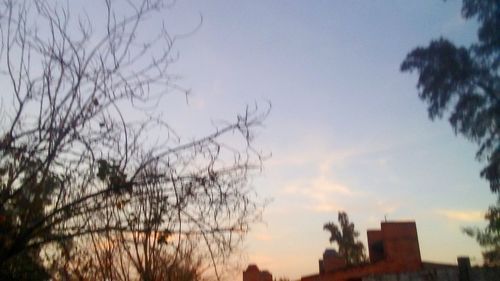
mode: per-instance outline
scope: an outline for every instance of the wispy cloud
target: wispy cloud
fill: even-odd
[[[342,181],[337,174],[338,171],[344,171],[352,165],[360,162],[371,161],[370,165],[384,168],[388,167],[389,157],[378,157],[382,152],[387,151],[392,147],[406,146],[406,143],[394,143],[378,142],[368,145],[358,144],[340,149],[332,147],[314,139],[306,141],[308,149],[301,149],[288,153],[284,153],[273,159],[273,169],[288,169],[296,172],[292,174],[287,174],[287,183],[281,185],[279,196],[287,197],[288,202],[295,202],[293,206],[289,203],[286,207],[295,209],[299,208],[317,213],[329,213],[348,208],[350,209],[357,208],[374,210],[379,213],[388,214],[395,212],[400,207],[399,203],[384,199],[380,200],[381,195],[372,193],[357,187],[346,181]],[[390,178],[392,174],[387,172],[386,178]],[[397,178],[393,181],[398,182]]]
[[[318,168],[322,171],[330,169],[332,165],[337,165],[355,157],[368,153],[373,151],[365,147],[360,148],[358,147],[339,150],[331,150],[328,146],[321,143],[316,143],[313,141],[305,141],[305,143],[299,146],[306,148],[288,153],[283,153],[283,155],[274,155],[266,165],[274,167],[303,166],[316,165],[314,164],[319,163]],[[314,139],[321,139],[323,136],[318,136]]]
[[[331,167],[334,161],[332,158],[328,157],[316,165],[317,175],[295,181],[285,186],[282,190],[285,195],[299,196],[305,200],[305,209],[315,212],[331,212],[341,209],[342,207],[338,202],[339,198],[344,198],[358,196],[361,194],[348,186],[337,181],[331,173]]]
[[[286,186],[283,190],[285,195],[299,197],[304,203],[303,208],[317,212],[328,212],[335,211],[342,207],[336,201],[341,197],[349,197],[354,195],[354,192],[347,187],[324,178],[319,178]]]
[[[345,209],[334,202],[319,202],[321,203],[313,204],[309,205],[307,209],[317,213],[331,213],[336,212],[340,210]]]
[[[447,218],[447,219],[459,221],[480,221],[484,219],[484,215],[481,211],[471,210],[456,210],[442,209],[438,209],[440,210],[436,210],[436,213]]]
[[[306,180],[301,183],[292,184],[287,186],[283,189],[284,193],[294,195],[301,195],[308,198],[317,199],[328,197],[332,195],[354,196],[356,193],[348,187],[323,176],[309,180]]]
[[[401,203],[397,202],[392,202],[384,200],[377,200],[375,204],[376,210],[383,212],[385,214],[389,214],[394,212],[400,207]]]

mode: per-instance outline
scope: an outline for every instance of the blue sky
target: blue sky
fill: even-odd
[[[444,36],[458,43],[469,43],[475,39],[475,25],[460,18],[460,1],[423,0],[419,1],[201,1],[187,0],[178,2],[165,16],[173,34],[190,33],[203,19],[200,29],[176,43],[180,56],[170,71],[182,77],[180,84],[193,90],[187,105],[183,96],[173,94],[163,105],[165,115],[179,134],[188,138],[210,131],[212,120],[231,120],[249,104],[273,105],[264,127],[257,130],[256,145],[273,156],[266,162],[262,173],[251,180],[261,198],[272,198],[272,202],[264,212],[263,223],[255,225],[245,241],[243,264],[253,262],[279,276],[297,277],[317,272],[317,260],[328,245],[328,234],[322,230],[323,223],[336,219],[338,210],[345,210],[360,232],[362,240],[366,243],[366,228],[378,228],[381,220],[416,220],[422,256],[425,260],[455,263],[457,255],[469,255],[474,263],[481,262],[480,249],[474,240],[462,234],[459,228],[470,225],[484,225],[482,213],[494,199],[489,192],[488,184],[478,177],[482,164],[474,160],[476,147],[461,137],[456,137],[446,120],[431,122],[427,117],[426,106],[417,98],[415,74],[401,73],[398,66],[413,47],[426,44],[433,38]]]
[[[328,245],[328,234],[322,230],[323,223],[336,219],[338,210],[345,210],[361,232],[364,242],[366,228],[376,228],[385,216],[390,220],[416,220],[422,255],[426,260],[454,263],[457,255],[470,255],[474,264],[481,261],[480,249],[474,240],[462,235],[460,227],[468,225],[482,225],[482,213],[493,200],[486,183],[478,177],[481,164],[474,161],[476,147],[461,137],[456,137],[446,120],[431,122],[427,117],[426,106],[418,99],[415,87],[417,76],[399,72],[399,64],[413,47],[426,44],[433,38],[445,36],[460,44],[475,40],[475,25],[460,18],[460,1],[179,1],[172,11],[172,24],[181,31],[195,27],[203,15],[203,24],[195,34],[179,42],[180,60],[172,69],[184,77],[182,83],[193,90],[189,105],[180,114],[193,123],[183,122],[174,125],[188,134],[200,130],[200,124],[208,124],[210,119],[230,119],[248,104],[272,102],[272,111],[256,140],[258,146],[274,155],[266,163],[262,174],[251,181],[261,197],[274,199],[264,213],[264,223],[255,226],[245,242],[246,262],[254,262],[278,276],[298,277],[316,272],[318,259]]]
[[[483,164],[475,161],[476,146],[454,133],[446,120],[429,121],[425,106],[418,98],[416,88],[417,74],[400,73],[399,67],[406,54],[414,47],[427,44],[431,39],[443,36],[461,44],[467,44],[475,40],[475,23],[462,20],[459,0],[360,0],[300,1],[254,0],[250,1],[210,0],[180,0],[163,16],[172,35],[185,34],[175,45],[179,58],[169,71],[180,76],[179,84],[192,90],[187,102],[183,94],[173,93],[160,104],[163,116],[185,141],[213,130],[212,121],[232,120],[249,105],[258,104],[264,111],[268,103],[272,104],[272,110],[263,127],[256,130],[255,146],[273,156],[265,162],[263,172],[251,177],[251,183],[262,200],[272,200],[263,213],[263,222],[253,226],[244,243],[239,261],[242,266],[252,263],[269,270],[277,277],[286,276],[295,279],[318,271],[318,259],[329,245],[328,234],[322,228],[324,223],[336,220],[338,211],[345,210],[360,232],[362,241],[366,244],[366,229],[378,228],[382,220],[414,220],[417,224],[421,253],[424,260],[451,263],[460,255],[470,255],[473,264],[481,263],[481,250],[475,241],[461,233],[462,226],[484,226],[483,213],[494,200],[487,183],[478,177]],[[97,27],[102,24],[96,16],[101,12],[97,6],[71,2],[75,9],[88,11]],[[158,28],[153,23],[148,28]]]

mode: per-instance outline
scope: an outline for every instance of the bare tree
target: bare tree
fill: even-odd
[[[114,239],[135,239],[135,245],[142,244],[158,250],[165,239],[174,246],[157,257],[176,257],[181,250],[182,241],[189,239],[202,242],[218,276],[217,264],[227,257],[256,216],[259,208],[247,183],[248,171],[261,168],[262,155],[252,147],[252,128],[260,125],[267,112],[247,108],[235,121],[214,126],[213,132],[185,143],[161,117],[157,105],[167,93],[182,92],[168,68],[176,59],[174,44],[179,37],[169,35],[164,23],[157,24],[157,33],[153,34],[145,23],[170,7],[164,0],[122,1],[118,9],[112,0],[102,0],[103,21],[80,12],[75,15],[70,3],[46,0],[23,1],[3,0],[0,13],[1,51],[1,82],[4,86],[1,103],[0,146],[0,274],[13,274],[17,259],[27,253],[34,264],[48,264],[37,259],[49,247],[63,249],[61,253],[69,258],[72,245],[88,241],[108,240],[107,248]],[[108,251],[123,251],[140,274],[146,274],[151,266],[139,259],[149,259],[158,253],[119,248]],[[235,137],[241,138],[237,145],[232,145]],[[66,266],[75,266],[74,260]]]

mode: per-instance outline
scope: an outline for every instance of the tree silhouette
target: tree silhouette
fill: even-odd
[[[476,155],[479,160],[486,159],[487,164],[479,174],[489,182],[491,191],[499,196],[500,190],[500,73],[500,3],[495,0],[463,0],[462,15],[467,19],[475,19],[479,22],[478,41],[469,47],[457,46],[448,40],[443,38],[432,40],[428,46],[416,48],[409,53],[401,65],[401,70],[407,72],[417,71],[419,75],[417,86],[419,97],[428,104],[428,112],[431,119],[442,118],[445,112],[450,111],[449,121],[455,132],[478,144],[479,148]],[[500,261],[500,225],[493,220],[493,216],[487,215],[486,219],[490,220],[490,226],[484,231],[467,229],[466,233],[475,236],[483,246],[486,236],[495,246],[484,252],[484,259],[488,263]],[[492,206],[493,210],[498,210],[500,206],[498,200],[496,206]]]
[[[331,233],[329,239],[330,243],[337,243],[339,255],[345,257],[347,265],[358,265],[364,263],[366,260],[365,252],[363,243],[357,240],[359,233],[355,230],[353,222],[349,222],[348,215],[344,212],[338,212],[338,221],[339,225],[334,224],[336,223],[331,222],[325,223],[323,229]]]
[[[493,266],[500,266],[500,207],[498,204],[495,206],[490,206],[489,210],[485,213],[485,219],[488,220],[488,224],[484,230],[478,229],[479,228],[467,227],[462,230],[468,235],[476,238],[480,246],[484,248],[483,254],[483,258],[486,265]]]
[[[121,252],[134,262],[142,280],[150,279],[152,264],[159,260],[178,256],[186,250],[182,245],[187,239],[199,242],[195,250],[212,263],[218,277],[218,265],[222,265],[259,214],[260,207],[247,183],[248,174],[262,166],[262,156],[252,145],[252,129],[261,124],[267,113],[249,107],[233,121],[215,124],[211,133],[186,140],[180,137],[163,117],[160,102],[170,94],[188,94],[176,82],[176,77],[170,73],[170,65],[178,59],[174,45],[181,36],[169,34],[163,21],[153,21],[165,15],[171,5],[170,1],[160,0],[113,1],[105,0],[92,2],[96,12],[92,17],[74,6],[76,1],[61,2],[40,0],[26,1],[2,0],[0,6],[0,80],[2,84],[0,112],[0,272],[2,280],[20,280],[19,273],[30,271],[45,271],[40,276],[55,272],[59,259],[67,259],[62,269],[83,265],[77,271],[85,271],[85,264],[75,252],[95,240],[96,258],[104,246],[119,239],[124,243],[123,248],[141,246],[145,251]],[[93,278],[110,276],[101,272]],[[64,274],[52,277],[65,280]],[[108,264],[104,258],[98,260],[104,265]]]

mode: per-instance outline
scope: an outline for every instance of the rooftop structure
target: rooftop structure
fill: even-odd
[[[326,249],[321,260],[319,260],[319,273],[303,277],[300,281],[364,281],[387,280],[438,280],[443,281],[458,280],[462,281],[481,280],[498,280],[500,268],[471,268],[469,257],[458,257],[458,265],[424,262],[421,259],[416,225],[414,221],[406,222],[386,222],[381,223],[380,229],[367,231],[369,262],[359,265],[348,265],[345,258],[333,249]],[[272,275],[267,271],[260,271],[256,265],[250,265],[243,273],[243,281],[272,281]]]
[[[301,281],[329,281],[352,280],[361,280],[364,276],[382,274],[419,271],[423,266],[420,253],[416,226],[415,222],[382,222],[380,229],[367,231],[369,255],[370,262],[366,264],[355,266],[348,266],[344,257],[338,255],[336,251],[326,250],[323,255],[323,259],[319,261],[319,274],[303,277]]]
[[[269,271],[265,270],[261,271],[255,264],[250,264],[247,268],[243,273],[243,281],[273,281],[272,275]]]

